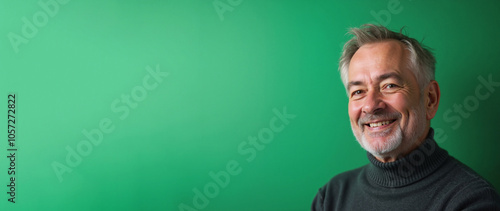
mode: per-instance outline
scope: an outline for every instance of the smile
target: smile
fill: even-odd
[[[395,120],[396,119],[392,120],[388,120],[375,122],[364,124],[370,127],[371,128],[375,128],[390,124],[394,122]]]

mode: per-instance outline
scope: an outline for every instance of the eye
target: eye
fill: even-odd
[[[362,90],[357,90],[353,92],[352,91],[351,96],[354,96],[362,94]]]
[[[399,87],[395,84],[390,84],[386,85],[387,90],[388,89],[395,88]]]

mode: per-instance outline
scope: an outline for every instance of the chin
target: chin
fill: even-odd
[[[373,155],[379,157],[383,157],[387,155],[394,154],[397,148],[399,148],[402,143],[403,135],[402,131],[400,127],[396,127],[396,130],[393,131],[385,136],[381,137],[369,137],[364,133],[361,134],[361,137],[356,137],[361,146],[367,151]]]

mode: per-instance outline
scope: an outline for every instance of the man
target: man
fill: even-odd
[[[475,172],[451,156],[436,144],[433,138],[434,133],[429,121],[436,115],[440,98],[439,84],[434,79],[435,59],[431,52],[417,41],[402,34],[391,31],[382,26],[366,25],[360,28],[354,28],[349,32],[355,36],[345,44],[339,65],[342,79],[349,99],[348,112],[353,133],[359,143],[367,152],[370,163],[360,168],[339,174],[320,189],[313,201],[312,210],[500,210],[500,197],[493,187]]]

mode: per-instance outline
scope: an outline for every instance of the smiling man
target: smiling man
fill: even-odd
[[[313,201],[311,210],[500,210],[500,197],[493,187],[485,180],[471,169],[449,155],[447,151],[439,147],[433,138],[434,133],[429,123],[437,111],[440,99],[440,88],[434,77],[435,67],[435,59],[431,52],[416,40],[401,33],[393,32],[382,26],[366,25],[360,28],[354,28],[349,32],[355,36],[345,44],[340,62],[340,73],[349,99],[348,112],[353,133],[359,143],[367,152],[370,163],[360,168],[339,174],[320,189]]]

